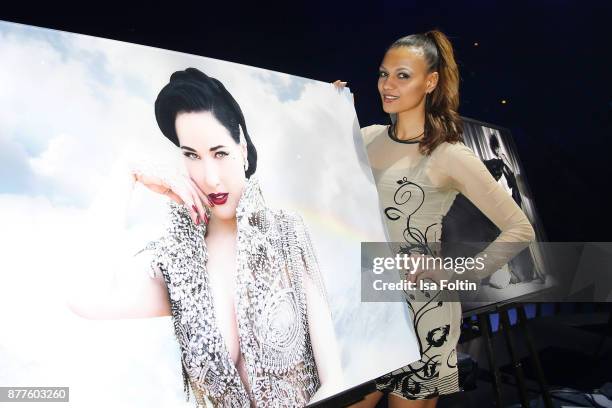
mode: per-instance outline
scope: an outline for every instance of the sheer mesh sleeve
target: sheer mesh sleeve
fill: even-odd
[[[467,198],[501,230],[500,234],[481,254],[487,254],[487,258],[485,270],[478,273],[478,278],[483,278],[494,272],[505,264],[535,239],[534,230],[524,213],[514,200],[492,176],[482,161],[468,147],[461,143],[451,144],[440,145],[436,150],[440,149],[437,156],[435,166],[432,166],[432,171],[444,173],[441,178],[446,179],[450,187],[460,192]]]
[[[364,145],[367,147],[372,141],[386,126],[382,125],[372,125],[362,128],[361,127],[362,137],[363,135]]]

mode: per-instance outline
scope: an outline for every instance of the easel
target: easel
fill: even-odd
[[[483,312],[477,315],[480,331],[485,343],[489,365],[493,375],[493,382],[495,398],[495,407],[502,408],[501,391],[501,375],[497,366],[495,360],[492,342],[492,333],[489,318],[491,314],[498,313],[500,318],[500,330],[503,333],[508,350],[511,359],[519,395],[521,406],[525,408],[529,408],[529,403],[523,370],[520,360],[517,355],[510,333],[512,327],[510,321],[508,313],[510,309],[515,308],[517,311],[517,327],[524,333],[524,337],[535,369],[536,379],[538,383],[545,408],[553,408],[552,402],[541,364],[528,326],[528,322],[523,304],[518,303],[496,306],[494,309]]]

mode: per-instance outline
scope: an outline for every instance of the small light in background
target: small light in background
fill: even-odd
[[[501,100],[501,104],[507,104],[507,100],[503,99]]]
[[[476,48],[477,46],[478,48],[479,44],[478,42],[474,42],[473,44]]]

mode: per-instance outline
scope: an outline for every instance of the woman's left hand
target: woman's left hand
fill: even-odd
[[[175,202],[186,206],[194,223],[197,225],[201,222],[208,224],[207,208],[213,207],[214,205],[193,179],[187,175],[167,170],[162,170],[149,166],[143,169],[141,165],[140,169],[132,167],[131,172],[134,181],[141,184],[150,190],[154,192],[168,197]]]

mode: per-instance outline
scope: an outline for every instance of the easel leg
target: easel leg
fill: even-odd
[[[535,370],[537,379],[545,406],[547,408],[552,408],[553,404],[549,393],[548,388],[538,354],[536,349],[528,327],[528,323],[523,304],[517,306],[517,311],[519,326],[522,330],[525,336],[527,344]]]
[[[519,397],[522,407],[528,408],[529,406],[525,383],[525,380],[521,364],[516,354],[511,337],[510,332],[511,326],[508,315],[508,309],[499,309],[500,322],[514,369],[515,375],[517,382],[517,386],[519,393]]]
[[[484,340],[490,368],[493,375],[493,379],[494,381],[493,386],[495,397],[495,406],[498,408],[502,408],[501,395],[501,380],[499,371],[495,362],[492,344],[489,320],[489,313],[478,314],[479,326]]]

